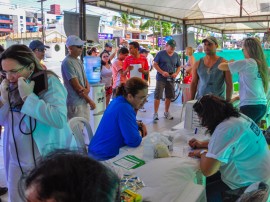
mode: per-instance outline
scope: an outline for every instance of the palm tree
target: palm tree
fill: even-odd
[[[127,29],[129,25],[133,28],[135,27],[134,23],[133,23],[135,19],[128,14],[126,13],[121,13],[119,18],[119,16],[114,16],[113,19],[115,22],[120,22],[123,26],[124,24],[124,37],[126,37],[126,35]]]
[[[154,38],[157,37],[158,32],[157,34],[156,32],[158,24],[158,22],[156,20],[150,19],[148,20],[144,23],[140,25],[140,29],[143,30],[149,29],[149,27],[152,31],[153,35],[153,49],[154,47]]]

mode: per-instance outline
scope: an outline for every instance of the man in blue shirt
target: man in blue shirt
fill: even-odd
[[[180,71],[180,59],[177,53],[174,52],[176,46],[176,42],[172,39],[171,39],[166,43],[165,50],[160,51],[156,56],[154,60],[154,67],[157,71],[156,80],[156,86],[154,96],[155,100],[154,101],[154,113],[153,120],[155,121],[159,120],[158,115],[158,110],[160,102],[161,97],[162,99],[164,88],[165,90],[165,110],[164,115],[166,119],[172,120],[174,118],[170,115],[169,111],[170,103],[171,103],[171,99],[174,98],[174,83],[173,81],[179,73]]]

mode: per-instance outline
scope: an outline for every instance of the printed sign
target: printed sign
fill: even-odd
[[[101,39],[113,39],[113,34],[105,33],[98,33],[98,38]]]

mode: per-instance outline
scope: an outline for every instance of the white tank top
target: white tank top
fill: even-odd
[[[101,83],[105,83],[105,87],[109,87],[112,86],[112,70],[110,65],[110,68],[107,68],[107,67],[103,65],[101,71]]]

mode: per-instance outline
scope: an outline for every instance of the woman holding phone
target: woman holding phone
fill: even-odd
[[[67,92],[56,75],[50,71],[44,71],[31,50],[27,46],[18,44],[10,47],[0,55],[0,74],[4,79],[1,84],[0,89],[1,93],[0,102],[0,125],[4,125],[4,162],[8,187],[8,195],[9,201],[14,201],[18,202],[22,201],[19,195],[18,188],[18,182],[21,176],[27,171],[33,168],[36,164],[36,159],[56,149],[70,147],[74,142],[72,134],[67,122],[67,109],[66,104]],[[31,80],[37,78],[36,75],[39,75],[39,79]]]

